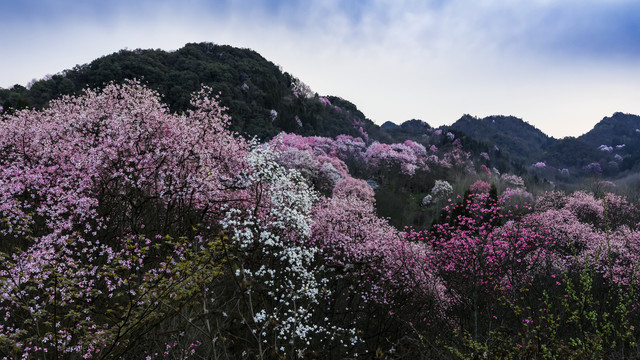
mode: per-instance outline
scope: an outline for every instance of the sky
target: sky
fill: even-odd
[[[108,1],[32,0],[0,0],[0,87],[7,88],[62,71],[125,48],[175,50],[191,42],[210,42],[252,49],[300,79],[319,94],[339,96],[354,103],[366,116],[378,124],[420,119],[434,126],[449,125],[465,114],[479,117],[513,114],[553,137],[578,136],[588,131],[601,119],[616,112],[640,114],[640,1],[630,0],[324,0],[112,0]]]

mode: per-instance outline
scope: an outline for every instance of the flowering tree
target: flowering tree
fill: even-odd
[[[336,144],[332,139],[320,137],[305,137],[294,134],[281,133],[270,141],[270,145],[277,150],[277,154],[276,161],[288,169],[294,169],[300,172],[309,183],[313,184],[317,190],[330,194],[337,183],[342,180],[350,177],[347,166],[341,159],[337,157]]]
[[[482,164],[480,167],[480,174],[488,179],[489,179],[492,177],[492,173],[491,171],[486,165]]]
[[[327,295],[316,247],[309,246],[312,220],[311,208],[318,199],[297,170],[288,170],[277,163],[278,153],[269,148],[253,148],[226,129],[229,119],[207,89],[197,94],[192,103],[195,109],[184,115],[170,114],[154,93],[134,81],[56,101],[46,111],[23,111],[4,118],[0,130],[0,236],[2,240],[0,259],[0,309],[4,315],[0,323],[0,353],[9,358],[54,357],[118,358],[127,354],[133,357],[159,357],[233,353],[245,351],[245,356],[295,356],[305,352],[308,344],[331,343],[326,337],[356,342],[355,332],[312,319],[320,297]]]
[[[582,191],[578,191],[568,196],[554,192],[541,195],[536,206],[538,226],[545,226],[547,232],[556,240],[555,250],[557,257],[554,267],[562,271],[567,271],[572,268],[581,268],[589,264],[596,264],[598,271],[619,283],[628,284],[637,271],[638,237],[637,231],[633,230],[637,219],[637,209],[620,196],[608,193],[600,200]]]
[[[246,158],[252,170],[242,180],[248,191],[248,200],[238,206],[229,208],[221,224],[232,236],[237,249],[228,261],[232,266],[235,288],[241,292],[241,296],[220,293],[213,288],[208,296],[215,307],[227,308],[229,317],[234,317],[244,327],[219,335],[227,337],[244,334],[241,348],[246,356],[266,357],[270,354],[293,357],[303,355],[311,344],[316,350],[334,343],[328,339],[344,340],[344,347],[350,347],[359,342],[354,329],[337,327],[328,321],[319,321],[313,308],[318,307],[322,298],[331,295],[327,288],[328,276],[319,263],[320,248],[314,246],[310,238],[313,224],[312,208],[317,199],[317,195],[297,171],[286,169],[275,162],[279,155],[269,145],[255,148]],[[232,349],[240,351],[237,343]],[[349,353],[343,348],[342,353]]]
[[[435,272],[445,281],[450,298],[455,299],[458,321],[473,332],[475,340],[478,336],[481,314],[487,317],[483,323],[488,323],[498,297],[503,290],[512,291],[533,277],[539,265],[543,264],[549,253],[553,240],[542,232],[536,231],[537,225],[527,217],[521,220],[502,212],[503,200],[493,199],[487,194],[469,194],[458,203],[446,206],[440,223],[422,234],[422,240],[433,249],[427,253]],[[468,313],[472,314],[472,319],[466,318]]]
[[[610,229],[615,229],[623,225],[625,225],[631,229],[635,229],[640,219],[640,212],[636,206],[632,204],[624,197],[610,193],[606,193],[603,198],[604,213],[606,222],[606,226]]]
[[[563,208],[566,204],[567,200],[567,196],[563,192],[559,191],[547,191],[537,196],[536,201],[535,208],[537,212],[542,212],[553,209],[558,210]]]
[[[534,201],[533,195],[525,190],[521,188],[507,188],[501,195],[501,197],[504,201],[504,206],[513,212],[522,213],[526,213],[533,211],[531,205]]]
[[[447,181],[443,180],[436,180],[434,185],[431,191],[431,194],[434,199],[438,201],[443,201],[453,193],[453,188]]]
[[[598,175],[602,174],[602,169],[601,164],[597,162],[593,162],[584,166],[583,169],[588,174]]]
[[[604,224],[604,208],[601,200],[597,199],[592,195],[583,191],[576,191],[567,198],[565,208],[572,212],[582,222],[596,226]]]
[[[395,166],[399,167],[402,173],[409,175],[413,175],[417,169],[422,168],[426,170],[425,165],[414,151],[414,147],[409,146],[405,144],[392,144],[392,145],[375,142],[368,147],[364,157],[368,165],[373,168],[383,169]]]
[[[516,188],[525,188],[525,184],[523,179],[520,177],[516,175],[510,174],[506,174],[506,173],[501,175],[500,179],[509,187]]]
[[[469,189],[471,192],[476,193],[489,193],[491,189],[491,185],[488,183],[481,180],[478,180],[472,184]]]
[[[163,320],[174,315],[203,283],[216,276],[222,263],[216,251],[220,243],[215,230],[198,225],[220,217],[220,204],[240,201],[241,193],[231,193],[227,190],[239,186],[236,175],[245,167],[241,157],[246,151],[246,143],[226,130],[229,119],[222,114],[223,110],[205,89],[191,102],[196,109],[183,116],[170,115],[156,95],[135,81],[119,86],[110,84],[101,92],[88,91],[78,98],[66,97],[53,103],[44,111],[22,111],[4,118],[0,130],[0,210],[2,246],[0,257],[0,307],[5,315],[0,325],[0,348],[11,357],[43,357],[48,353],[55,356],[116,357],[134,346],[139,336]]]
[[[384,220],[376,217],[371,188],[366,189],[366,183],[359,181],[345,181],[337,186],[332,197],[323,199],[314,207],[315,221],[312,231],[312,245],[320,248],[326,269],[332,273],[331,294],[325,301],[325,316],[338,323],[355,324],[361,332],[361,338],[367,345],[388,346],[388,338],[401,338],[414,331],[405,325],[410,321],[427,323],[427,315],[432,323],[437,322],[446,297],[443,284],[435,275],[427,263],[427,249],[424,243],[417,242],[405,234],[400,234]]]

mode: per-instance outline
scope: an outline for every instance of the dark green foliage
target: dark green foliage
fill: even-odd
[[[387,185],[376,190],[376,207],[378,216],[389,219],[390,224],[401,230],[405,225],[410,225],[416,228],[421,229],[428,227],[431,220],[434,216],[437,208],[420,206],[422,199],[428,192],[418,193],[411,193],[406,190]],[[433,180],[430,185],[433,186]]]
[[[632,143],[636,143],[640,142],[640,134],[634,131],[640,127],[640,116],[616,112],[610,117],[605,117],[591,130],[578,138],[593,147],[597,147],[603,144],[611,145],[624,144],[628,146]]]
[[[433,143],[429,137],[433,128],[424,121],[412,119],[399,125],[387,122],[381,127],[374,124],[351,103],[338,97],[327,97],[331,105],[325,104],[318,95],[296,96],[291,85],[298,80],[252,50],[210,43],[190,43],[175,51],[151,50],[123,50],[34,82],[28,89],[18,84],[9,89],[0,89],[0,104],[7,113],[28,107],[44,108],[50,100],[68,94],[76,94],[86,87],[98,88],[109,82],[120,83],[129,78],[140,79],[151,88],[159,92],[172,111],[184,111],[190,108],[190,95],[204,84],[219,92],[221,103],[228,108],[234,130],[242,134],[267,140],[281,131],[291,132],[307,136],[335,136],[341,134],[364,137],[385,143],[402,142],[408,139],[424,144]],[[474,159],[500,171],[525,175],[532,163],[544,161],[556,169],[569,168],[573,177],[580,174],[581,167],[593,162],[601,162],[605,177],[624,175],[639,168],[640,146],[640,116],[616,113],[604,119],[589,132],[578,138],[553,139],[526,122],[513,116],[492,116],[480,119],[466,114],[449,127],[442,127],[444,131],[453,132]],[[610,146],[625,144],[625,148],[615,152],[623,158],[614,159],[614,154],[596,150],[602,144]],[[544,178],[566,182],[566,178],[556,178],[551,170]],[[491,161],[484,161],[477,156],[483,151],[489,154]],[[273,120],[271,110],[275,110],[277,116]]]
[[[615,148],[618,145],[624,145],[624,147],[615,151],[624,157],[619,169],[621,171],[631,170],[637,171],[639,167],[640,155],[640,132],[636,131],[640,126],[640,116],[616,112],[610,117],[606,117],[602,120],[591,130],[578,138],[594,149],[601,145],[607,145]]]
[[[498,146],[502,152],[507,154],[514,160],[525,163],[530,162],[537,161],[542,153],[542,149],[550,144],[554,140],[538,129],[522,120],[512,116],[491,116],[480,119],[468,115],[464,115],[451,126],[452,129],[462,131],[474,139]]]
[[[559,168],[568,166],[568,165],[579,168],[584,166],[598,159],[600,155],[596,147],[589,146],[583,141],[577,138],[571,137],[566,137],[555,142],[550,146],[549,146],[544,155],[544,159],[546,159],[549,165],[554,166]]]
[[[29,90],[24,87],[19,85],[15,85],[11,90],[1,89],[0,87],[0,104],[3,108],[3,113],[11,113],[16,110],[20,110],[30,106],[30,102],[27,96]]]
[[[421,120],[412,119],[404,122],[399,125],[389,122],[382,125],[380,128],[390,135],[394,142],[401,142],[407,139],[410,139],[414,141],[423,143],[428,140],[428,136],[429,132],[432,128],[429,124]]]
[[[264,58],[254,51],[210,43],[191,43],[173,52],[158,50],[124,50],[99,58],[88,64],[77,66],[46,79],[34,82],[30,89],[17,85],[8,90],[0,88],[0,102],[7,112],[28,107],[44,108],[50,100],[68,94],[76,94],[84,88],[99,88],[110,82],[121,83],[126,79],[139,78],[149,87],[159,92],[172,111],[182,112],[190,108],[189,100],[192,93],[207,85],[220,94],[221,104],[229,108],[227,112],[232,118],[232,126],[234,130],[246,135],[267,139],[282,131],[298,133],[304,135],[335,136],[342,134],[361,136],[360,125],[374,139],[390,140],[352,104],[336,97],[328,98],[334,106],[324,105],[317,96],[308,98],[294,96],[291,86],[295,78]],[[276,118],[272,120],[271,109],[277,112]],[[298,125],[297,116],[303,126]]]

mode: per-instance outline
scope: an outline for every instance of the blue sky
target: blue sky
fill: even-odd
[[[483,116],[498,114],[517,116],[555,137],[577,136],[591,129],[600,119],[617,111],[640,114],[640,2],[628,0],[447,0],[424,1],[400,0],[301,0],[215,1],[193,0],[114,0],[106,1],[0,0],[0,32],[3,36],[0,64],[0,87],[6,88],[67,69],[124,48],[158,48],[173,51],[188,42],[206,41],[253,49],[299,78],[320,94],[340,96],[354,103],[378,125],[388,120],[398,122],[418,117],[434,126],[452,123],[464,114]]]

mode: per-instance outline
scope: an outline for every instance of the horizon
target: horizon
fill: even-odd
[[[398,124],[411,119],[419,119],[434,127],[451,124],[465,114],[481,118],[493,115],[515,116],[554,138],[583,135],[604,118],[617,112],[640,114],[640,66],[636,60],[640,54],[640,4],[632,1],[565,1],[543,0],[530,2],[498,0],[469,3],[461,0],[421,2],[417,1],[343,3],[339,1],[191,1],[185,4],[172,1],[115,1],[108,4],[75,4],[70,1],[0,1],[5,10],[0,15],[0,28],[9,35],[4,44],[5,55],[0,61],[0,87],[9,88],[16,84],[22,85],[126,48],[176,50],[190,42],[210,42],[252,49],[304,82],[321,95],[339,96],[355,104],[364,114],[378,125],[388,121]]]

